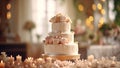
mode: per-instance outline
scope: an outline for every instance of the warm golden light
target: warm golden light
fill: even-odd
[[[103,27],[101,26],[105,23],[98,23],[98,28]]]
[[[92,6],[93,11],[94,10],[96,10],[96,5],[94,3]]]
[[[104,18],[102,18],[104,17],[100,18],[98,25],[98,29],[99,28],[104,24]]]
[[[100,11],[102,9],[102,5],[99,3],[98,2],[97,7]]]
[[[102,22],[104,22],[104,18],[102,16],[99,21],[100,22],[104,23]]]
[[[86,22],[87,27],[90,23],[89,19],[87,17]]]
[[[7,12],[7,19],[10,19],[11,17],[11,12]]]
[[[95,28],[93,26],[93,24],[89,19],[88,17],[86,20],[86,26],[90,28],[91,29]]]
[[[101,11],[102,16],[103,15],[105,14],[105,10],[103,8]]]
[[[6,7],[8,11],[9,10],[11,9],[11,4],[9,2]]]
[[[100,1],[105,2],[107,0],[102,0]]]
[[[85,10],[84,9],[83,5],[79,4],[81,5],[78,5],[78,9],[81,11]]]
[[[93,16],[89,16],[89,21],[93,22],[92,21],[94,20]]]

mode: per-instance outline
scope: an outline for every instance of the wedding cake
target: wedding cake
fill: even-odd
[[[52,30],[49,34],[48,32],[48,36],[46,37],[44,43],[45,41],[44,51],[45,55],[49,55],[60,56],[66,57],[65,56],[73,57],[77,56],[77,57],[79,56],[80,57],[79,53],[78,55],[78,44],[74,42],[74,32],[71,32],[71,22],[70,18],[65,16],[60,13],[50,19],[50,21],[52,24]]]

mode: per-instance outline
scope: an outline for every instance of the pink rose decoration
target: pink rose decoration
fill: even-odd
[[[46,36],[46,43],[48,44],[52,44],[53,42],[53,37],[52,36],[48,36],[47,38]]]
[[[59,44],[59,39],[54,39],[53,42],[53,44]]]

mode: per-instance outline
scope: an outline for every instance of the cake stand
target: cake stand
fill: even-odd
[[[43,58],[52,57],[50,58],[57,60],[55,59],[63,61],[66,60],[73,60],[80,59],[80,54],[74,55],[60,55],[62,54],[58,55],[52,55],[42,54]]]

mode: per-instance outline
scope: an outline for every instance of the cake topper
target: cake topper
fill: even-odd
[[[66,22],[66,23],[70,22],[71,24],[71,21],[69,17],[65,16],[60,13],[57,13],[59,14],[55,14],[57,15],[53,17],[48,21],[54,23]]]

